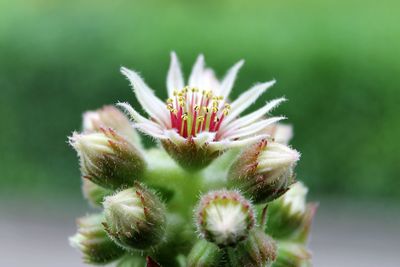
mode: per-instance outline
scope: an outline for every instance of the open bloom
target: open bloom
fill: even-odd
[[[285,117],[264,117],[269,112],[286,99],[282,98],[273,100],[260,109],[240,118],[239,115],[264,93],[275,81],[255,84],[247,91],[243,93],[234,101],[230,104],[228,97],[233,87],[237,74],[244,61],[240,61],[230,68],[222,81],[217,80],[213,71],[205,66],[204,56],[200,55],[193,67],[188,82],[185,83],[177,56],[172,52],[170,66],[167,77],[168,98],[166,102],[161,101],[137,73],[126,68],[122,68],[121,72],[130,80],[135,94],[139,102],[151,118],[145,118],[127,103],[119,103],[131,116],[136,123],[136,128],[149,135],[159,140],[168,153],[183,167],[189,169],[199,169],[205,167],[215,158],[229,148],[246,146],[254,143],[265,137],[266,128]]]

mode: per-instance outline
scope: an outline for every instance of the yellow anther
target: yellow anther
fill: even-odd
[[[223,113],[226,117],[229,113],[229,110],[228,109],[224,109],[223,112]]]
[[[195,111],[199,111],[200,109],[201,108],[197,105],[195,105],[194,108]]]
[[[209,108],[207,107],[203,107],[203,109],[207,114],[209,112]]]
[[[219,96],[218,98],[219,100],[223,100],[224,97],[223,96]]]
[[[217,107],[213,107],[212,109],[214,113],[218,112],[218,108]]]
[[[173,96],[177,96],[177,95],[179,91],[176,89],[174,89],[173,94]]]
[[[226,109],[230,110],[231,109],[231,105],[227,103],[226,102],[225,107]]]
[[[172,98],[168,98],[167,101],[168,105],[169,104],[173,103],[173,99]]]
[[[182,114],[181,118],[184,120],[187,120],[188,119],[188,115],[189,114],[186,113]]]
[[[218,122],[220,119],[217,117],[215,117],[214,120],[214,122]]]
[[[196,119],[200,122],[204,121],[204,116],[200,116]]]

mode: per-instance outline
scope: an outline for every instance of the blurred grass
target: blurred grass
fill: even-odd
[[[75,154],[66,144],[67,136],[74,130],[80,129],[82,111],[123,100],[137,104],[127,82],[119,73],[119,67],[123,65],[140,71],[161,98],[165,98],[165,79],[171,49],[178,52],[187,75],[197,54],[203,52],[209,65],[215,68],[220,77],[231,64],[243,57],[247,62],[232,93],[236,96],[255,82],[276,78],[279,83],[253,107],[260,107],[265,100],[284,95],[291,100],[275,111],[275,114],[286,114],[295,127],[293,146],[302,152],[302,160],[298,167],[298,177],[310,185],[314,193],[335,194],[370,197],[400,197],[399,167],[400,132],[399,117],[400,29],[398,21],[399,2],[394,0],[372,1],[316,1],[194,1],[81,1],[19,0],[0,2],[0,117],[2,124],[0,132],[1,166],[0,193],[41,195],[45,192],[57,196],[79,196],[79,171]]]

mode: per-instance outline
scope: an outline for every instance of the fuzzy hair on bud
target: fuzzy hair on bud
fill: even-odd
[[[145,162],[139,150],[131,143],[111,128],[101,128],[101,132],[91,133],[85,133],[81,134],[75,133],[69,139],[70,145],[77,151],[80,161],[82,177],[87,179],[105,188],[116,189],[126,186],[132,186],[135,180],[139,179],[145,167]]]
[[[134,187],[118,192],[114,195],[106,197],[103,203],[105,215],[105,220],[104,227],[111,239],[121,246],[127,249],[147,249],[160,243],[164,238],[166,222],[166,213],[164,205],[154,193],[137,182]]]
[[[272,201],[285,193],[293,182],[294,178],[293,170],[301,155],[297,151],[290,148],[285,145],[275,142],[264,140],[246,149],[245,149],[231,167],[228,174],[229,185],[234,188],[238,188],[244,192],[246,196],[252,197],[254,203],[260,203]]]
[[[102,223],[104,219],[103,214],[96,214],[92,215],[89,215],[78,219],[77,222],[78,228],[78,232],[73,236],[69,238],[71,246],[76,248],[82,252],[83,256],[84,262],[94,264],[105,264],[115,260],[122,256],[124,253],[123,249],[117,246],[107,235],[103,228]]]
[[[220,246],[234,246],[239,242],[247,238],[249,230],[252,229],[255,223],[255,217],[253,208],[251,203],[246,199],[237,191],[220,190],[208,193],[201,198],[196,211],[196,221],[198,230],[203,238]]]

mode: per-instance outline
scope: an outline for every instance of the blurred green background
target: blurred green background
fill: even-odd
[[[298,167],[298,177],[310,186],[313,194],[336,195],[364,198],[400,197],[399,143],[400,131],[399,117],[400,111],[400,28],[398,12],[400,3],[394,0],[341,1],[297,0],[271,1],[154,1],[81,1],[19,0],[0,2],[0,162],[1,168],[0,193],[3,197],[23,195],[46,199],[52,196],[60,198],[80,198],[80,183],[78,165],[75,153],[67,144],[67,136],[80,128],[82,112],[122,100],[137,104],[127,82],[119,72],[120,65],[126,66],[140,71],[161,98],[166,98],[165,79],[171,50],[177,51],[187,76],[198,53],[204,53],[208,64],[222,76],[227,68],[241,58],[247,60],[231,95],[236,96],[255,82],[277,78],[278,84],[260,99],[253,108],[260,107],[265,101],[282,95],[291,100],[276,110],[273,114],[285,114],[296,128],[293,146],[302,152],[302,159]]]

